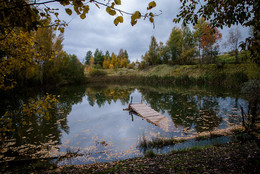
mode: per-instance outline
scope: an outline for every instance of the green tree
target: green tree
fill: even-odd
[[[194,58],[196,52],[195,43],[194,35],[189,28],[189,27],[183,25],[182,28],[182,53],[180,55],[179,60],[179,64],[189,64],[193,62],[193,58]]]
[[[105,54],[105,59],[106,57],[109,61],[111,58],[109,51],[107,50]]]
[[[128,63],[130,63],[129,56],[127,50],[124,51],[124,56],[127,60]]]
[[[93,58],[92,51],[89,50],[86,54],[85,59],[85,65],[89,64],[89,62],[91,58],[92,56]]]
[[[102,67],[104,59],[104,56],[102,51],[98,49],[96,49],[94,53],[95,66],[96,64],[97,66],[98,67]]]
[[[151,41],[147,55],[148,56],[147,59],[149,65],[155,65],[160,63],[159,51],[159,47],[155,37],[153,35],[151,38]]]
[[[194,32],[194,37],[196,44],[197,42],[198,48],[199,57],[201,57],[201,38],[203,34],[204,28],[205,28],[207,24],[204,18],[200,18],[197,22],[198,23],[193,26],[193,27],[195,31]]]
[[[167,44],[169,51],[170,55],[171,63],[176,63],[177,59],[178,59],[182,52],[182,32],[180,28],[177,28],[175,27],[173,28],[168,41],[167,40]]]

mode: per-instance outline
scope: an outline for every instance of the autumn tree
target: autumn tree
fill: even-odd
[[[16,80],[17,80],[15,72],[22,71],[20,70],[24,69],[29,66],[34,65],[36,60],[40,60],[44,58],[39,54],[36,50],[34,46],[34,35],[31,33],[29,33],[21,31],[16,31],[18,32],[11,31],[6,37],[5,39],[0,41],[0,51],[1,55],[0,60],[0,89],[3,90],[7,90],[12,88],[17,84]]]
[[[128,60],[129,62],[128,58],[128,54],[126,50],[120,49],[118,55],[117,54],[118,67],[122,68],[126,68],[128,64]]]
[[[103,62],[103,69],[109,69],[110,61],[108,57],[107,59],[106,55]]]
[[[32,31],[43,26],[42,19],[47,19],[54,18],[53,23],[50,24],[61,32],[64,33],[64,27],[67,26],[67,23],[59,18],[59,9],[55,8],[51,8],[47,5],[56,2],[64,6],[64,10],[68,15],[72,15],[73,12],[80,16],[81,19],[85,19],[90,10],[94,6],[98,8],[101,6],[105,7],[106,12],[110,15],[114,17],[114,23],[116,26],[120,23],[124,22],[123,14],[131,16],[131,25],[135,25],[140,18],[147,19],[152,23],[154,22],[154,17],[159,15],[149,12],[143,14],[138,11],[132,12],[127,12],[117,7],[121,5],[121,0],[104,1],[98,0],[45,0],[41,1],[21,0],[14,0],[8,1],[0,0],[0,31],[2,35],[1,38],[5,38],[6,34],[13,30],[14,27],[19,27],[28,31]],[[156,6],[156,3],[153,1],[148,4],[147,10],[149,11]]]
[[[109,69],[110,61],[111,59],[109,51],[107,50],[104,56],[103,67],[103,69]]]
[[[84,80],[84,73],[83,66],[75,55],[69,55],[63,51],[63,47],[62,43],[64,39],[63,38],[63,34],[56,35],[54,29],[51,27],[45,27],[43,28],[39,28],[35,33],[35,45],[37,53],[40,54],[43,59],[37,60],[36,63],[39,64],[41,74],[40,75],[41,84],[52,84],[61,85],[77,83],[82,83]]]
[[[54,43],[53,43],[55,36],[54,31],[52,27],[46,27],[42,28],[39,28],[35,33],[35,46],[37,53],[41,55],[44,58],[38,61],[40,68],[40,79],[42,85],[43,83],[43,75],[45,67],[45,64],[55,56],[55,54],[53,48]],[[43,23],[47,25],[51,24],[50,23],[50,21],[48,20],[44,20]]]
[[[202,35],[200,39],[201,39],[201,48],[203,49],[204,53],[205,54],[209,54],[210,56],[210,63],[212,63],[214,62],[213,57],[214,59],[217,53],[216,50],[218,46],[219,45],[215,45],[217,40],[221,39],[222,35],[217,28],[213,28],[209,25],[211,24],[207,24],[203,29]]]
[[[217,0],[212,0],[204,1],[203,3],[199,0],[188,1],[184,0],[180,0],[182,4],[179,12],[177,16],[173,21],[178,22],[182,21],[186,24],[191,23],[194,25],[198,23],[198,20],[202,17],[211,24],[212,28],[217,27],[223,28],[225,26],[231,27],[231,25],[237,25],[239,24],[245,27],[252,27],[254,31],[253,37],[248,37],[245,43],[241,45],[244,50],[247,46],[250,51],[252,55],[252,61],[256,63],[260,63],[260,41],[259,43],[260,37],[260,4],[258,0],[239,0],[225,1],[225,2]]]
[[[202,48],[203,55],[202,59],[203,63],[204,61],[205,56],[209,55],[210,63],[213,63],[213,58],[216,56],[217,52],[218,45],[216,45],[216,42],[221,39],[222,35],[221,34],[217,28],[212,28],[212,27],[204,18],[200,18],[202,19],[199,19],[197,24],[195,25],[194,26],[194,36],[196,43],[197,41],[199,55],[201,55],[200,51]]]
[[[118,68],[116,66],[117,62],[116,64],[117,58],[117,57],[115,53],[112,53],[111,55],[111,59],[109,67],[109,69],[111,69],[116,68],[114,69]]]

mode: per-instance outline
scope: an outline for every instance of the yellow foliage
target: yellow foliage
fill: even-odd
[[[16,32],[12,31],[13,32],[9,33],[5,39],[0,41],[0,47],[2,52],[3,50],[3,57],[0,57],[0,89],[5,90],[7,90],[13,88],[16,83],[10,76],[11,73],[15,70],[19,70],[34,63],[36,59],[37,60],[42,59],[44,58],[39,54],[38,54],[34,48],[34,36],[31,34],[27,32],[19,31]]]

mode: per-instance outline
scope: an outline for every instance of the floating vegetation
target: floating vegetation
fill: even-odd
[[[137,147],[146,149],[147,148],[162,147],[164,146],[173,145],[185,142],[193,139],[198,141],[201,140],[214,138],[218,137],[223,136],[233,135],[234,133],[235,132],[243,130],[244,129],[240,126],[239,125],[235,126],[224,129],[217,130],[209,132],[203,132],[196,135],[194,135],[186,137],[171,138],[167,138],[161,137],[153,138],[150,140],[146,140],[148,139],[144,136],[140,139],[138,144]]]

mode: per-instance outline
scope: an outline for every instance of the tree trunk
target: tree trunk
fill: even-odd
[[[238,54],[238,49],[236,47],[235,54],[236,63],[239,63]]]

